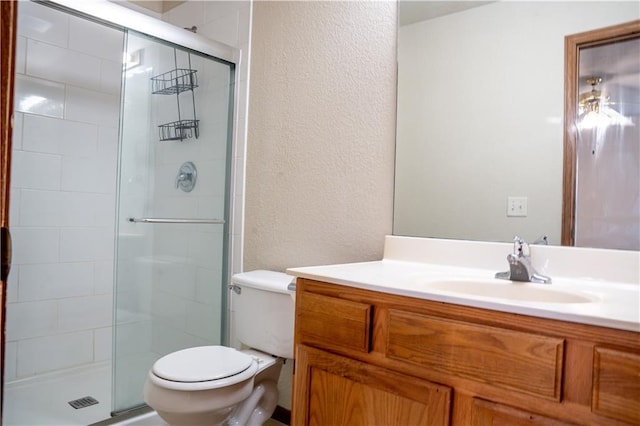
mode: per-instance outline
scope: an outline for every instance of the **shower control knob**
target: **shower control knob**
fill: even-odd
[[[196,167],[194,163],[189,161],[182,164],[178,172],[175,183],[176,189],[180,189],[185,192],[191,192],[195,186],[197,178],[197,171]]]

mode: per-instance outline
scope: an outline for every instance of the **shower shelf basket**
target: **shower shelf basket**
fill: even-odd
[[[163,124],[158,126],[160,139],[161,141],[182,140],[193,137],[198,138],[199,134],[199,120],[181,120]]]
[[[190,54],[188,55],[189,63],[189,68],[178,68],[177,63],[177,53],[174,48],[174,61],[176,66],[173,70],[151,77],[152,89],[152,94],[161,95],[176,95],[178,121],[158,125],[159,137],[160,141],[172,141],[177,140],[182,141],[186,139],[194,137],[199,138],[199,121],[196,117],[195,97],[193,88],[198,87],[197,74],[197,70],[191,69],[191,61]],[[180,104],[180,93],[191,91],[193,114],[193,119],[184,119],[181,117]]]
[[[175,69],[151,78],[152,84],[152,94],[158,94],[165,95],[178,94],[198,87],[197,80],[197,70],[187,69]]]

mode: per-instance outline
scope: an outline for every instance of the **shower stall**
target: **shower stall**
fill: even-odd
[[[107,2],[67,2],[19,2],[10,223],[14,247],[13,268],[8,282],[3,425],[88,425],[143,405],[142,391],[147,372],[157,358],[184,347],[227,343],[226,305],[230,250],[231,173],[237,50]]]

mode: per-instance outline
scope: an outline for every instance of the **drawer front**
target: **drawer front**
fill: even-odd
[[[516,390],[558,401],[560,400],[563,363],[564,340],[551,337],[446,319],[394,310],[389,310],[387,357],[412,363],[429,369],[476,380],[481,382]]]
[[[355,350],[361,352],[368,353],[370,349],[370,336],[372,307],[368,304],[349,301],[327,296],[302,291],[298,298],[296,309],[296,333],[301,343],[319,344],[331,348]]]
[[[471,426],[569,426],[571,424],[541,415],[532,413],[504,405],[484,400],[475,397],[473,401],[472,418]]]
[[[640,354],[627,352],[600,347],[595,347],[594,353],[592,401],[592,411],[605,416],[640,425]]]

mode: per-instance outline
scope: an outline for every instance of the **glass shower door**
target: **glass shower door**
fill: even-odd
[[[234,68],[233,64],[129,31],[127,35],[122,105],[116,265],[113,399],[115,413],[143,405],[143,387],[148,370],[159,357],[182,348],[224,343],[225,282],[227,278],[230,154],[232,127]]]

